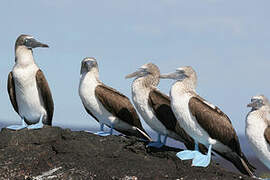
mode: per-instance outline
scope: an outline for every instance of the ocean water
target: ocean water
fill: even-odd
[[[239,136],[239,139],[241,144],[241,148],[244,153],[248,159],[251,164],[257,168],[256,173],[257,176],[259,176],[268,172],[269,174],[269,171],[258,159],[255,155],[248,142],[247,138],[244,136]],[[224,168],[234,172],[238,172],[238,170],[230,163],[217,155],[213,157],[216,161],[217,162]],[[85,130],[94,132],[98,131],[98,128],[92,129],[94,128],[88,127],[78,127],[70,126],[72,127],[61,125],[59,126],[63,128],[68,128],[74,131],[81,131]],[[168,146],[170,146],[185,149],[185,147],[181,142],[173,140],[174,139],[168,138],[167,143]],[[152,140],[156,140],[157,136],[157,134],[152,131],[148,131],[149,135],[154,139]],[[1,123],[0,124],[0,129],[1,129],[7,126],[7,124]],[[114,131],[114,134],[119,134],[118,132]]]

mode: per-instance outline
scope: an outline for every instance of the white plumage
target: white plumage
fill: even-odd
[[[19,113],[22,118],[26,118],[30,123],[37,123],[42,115],[46,115],[46,111],[39,93],[36,81],[36,73],[39,69],[39,68],[35,63],[32,55],[32,51],[31,51],[24,47],[19,47],[16,51],[16,62],[14,66],[12,71],[15,84],[16,97]]]
[[[97,72],[93,70],[89,72],[87,72],[82,74],[79,86],[79,94],[84,105],[99,121],[101,123],[103,123],[109,126],[113,125],[114,128],[125,129],[129,129],[133,128],[134,130],[137,128],[131,126],[124,122],[124,121],[120,120],[109,112],[107,110],[96,97],[95,92],[96,87],[102,83],[97,80]]]
[[[189,102],[189,100],[196,94],[185,92],[185,86],[182,85],[181,82],[176,82],[172,87],[170,92],[171,102],[171,106],[174,113],[178,121],[181,126],[192,138],[208,147],[209,144],[212,144],[214,149],[219,149],[220,152],[230,152],[231,150],[226,146],[215,139],[212,139],[209,135],[198,123],[196,119],[191,113],[188,106]],[[209,103],[211,108],[216,107],[208,102],[205,104],[209,105]]]
[[[270,115],[269,110],[270,110],[268,106],[263,106],[260,108],[255,110],[251,110],[248,114],[246,118],[246,127],[245,132],[248,139],[252,148],[256,154],[259,159],[270,169],[270,146],[266,140],[264,135],[265,129],[269,126],[270,122]]]
[[[148,101],[150,90],[150,88],[145,88],[142,83],[143,79],[135,79],[132,85],[132,97],[134,104],[142,117],[143,117],[144,120],[153,130],[162,135],[166,135],[169,133],[168,132],[165,126],[158,120],[154,114],[152,109],[149,105]]]

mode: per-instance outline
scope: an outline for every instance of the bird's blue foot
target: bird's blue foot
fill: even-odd
[[[211,158],[211,151],[212,145],[210,145],[208,149],[208,151],[207,155],[205,155],[201,153],[195,155],[195,157],[192,162],[192,166],[205,167],[206,167],[210,164]]]
[[[210,164],[211,156],[206,155],[199,153],[201,154],[196,154],[195,158],[192,160],[192,166],[205,167],[206,167]]]
[[[149,143],[148,143],[147,147],[150,147],[161,148],[164,144],[160,142],[151,142]]]
[[[110,132],[100,131],[93,134],[95,134],[101,136],[107,136],[112,134]]]
[[[42,119],[43,121],[43,115],[41,115],[38,123],[30,125],[26,128],[31,129],[39,129],[43,128],[43,124]]]
[[[95,134],[101,136],[106,136],[114,134],[113,133],[113,127],[111,126],[110,132],[108,132],[104,131],[104,123],[100,123],[100,131],[99,131],[93,134]]]
[[[13,130],[19,130],[23,129],[27,127],[27,125],[24,120],[24,118],[21,118],[21,125],[12,125],[5,128]]]
[[[191,151],[193,150],[184,150],[182,151],[177,153],[176,155],[179,159],[184,160],[188,160],[193,159],[195,158],[197,154],[201,154],[199,151],[195,150]]]
[[[13,130],[19,130],[23,129],[27,127],[26,125],[12,125],[5,128]]]
[[[42,123],[38,123],[36,124],[30,125],[26,128],[31,129],[39,129],[43,128],[43,124]]]
[[[160,148],[164,145],[161,141],[161,136],[158,132],[157,136],[158,134],[157,139],[157,141],[153,141],[149,143],[148,143],[147,147],[151,147]],[[164,141],[166,144],[166,139],[167,139],[165,136]]]

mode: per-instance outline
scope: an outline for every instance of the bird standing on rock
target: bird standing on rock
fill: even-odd
[[[100,123],[100,132],[96,133],[103,136],[108,135],[112,135],[114,129],[126,135],[133,136],[144,139],[148,141],[152,140],[144,130],[141,124],[139,117],[136,112],[136,111],[131,103],[128,98],[114,89],[103,84],[99,79],[99,71],[97,62],[95,58],[87,57],[81,63],[81,75],[79,89],[79,94],[83,104],[87,112]],[[104,124],[110,127],[110,133],[104,132]]]
[[[43,73],[37,65],[34,60],[33,53],[33,48],[42,47],[50,47],[46,44],[40,43],[31,36],[27,35],[20,35],[17,39],[15,45],[15,64],[12,70],[9,74],[8,79],[8,87],[7,87],[10,100],[13,106],[14,110],[18,113],[21,118],[21,125],[11,125],[6,128],[14,130],[19,130],[27,127],[29,129],[35,129],[42,128],[43,124],[48,125],[52,125],[52,121],[54,109],[54,105],[51,93],[46,79]]]
[[[148,125],[158,134],[158,138],[156,142],[151,142],[147,145],[159,148],[166,144],[166,140],[168,136],[181,142],[183,142],[188,149],[194,149],[194,142],[193,140],[178,123],[170,106],[170,98],[165,94],[159,91],[157,87],[159,83],[160,79],[160,70],[155,64],[151,63],[147,63],[142,66],[136,71],[126,76],[126,78],[135,78],[132,84],[132,98],[136,108],[143,118]],[[164,140],[165,141],[161,142],[161,135],[164,135]]]
[[[246,128],[245,132],[250,144],[258,157],[263,164],[270,169],[270,105],[268,99],[263,95],[260,95],[252,97],[251,102],[247,106],[252,108],[248,114],[246,118]]]
[[[171,106],[176,117],[182,127],[194,140],[196,144],[199,142],[208,147],[208,151],[207,155],[203,155],[196,149],[193,151],[187,150],[176,153],[181,160],[192,159],[192,166],[198,166],[205,167],[209,165],[211,158],[211,151],[212,149],[218,154],[235,165],[239,171],[246,175],[253,176],[254,168],[248,161],[241,150],[239,140],[230,120],[227,115],[222,112],[219,108],[213,105],[202,98],[195,91],[197,84],[197,76],[192,67],[188,66],[180,67],[173,73],[161,75],[161,78],[173,79],[177,81],[172,86],[170,92],[171,102]]]

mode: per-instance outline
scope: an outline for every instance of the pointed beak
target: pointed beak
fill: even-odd
[[[43,47],[47,48],[50,47],[46,44],[39,42],[33,38],[31,40],[30,38],[26,44],[27,47],[30,48]]]
[[[247,107],[256,107],[257,105],[257,101],[255,100],[251,100],[251,103],[247,104]]]
[[[139,70],[137,71],[136,71],[132,73],[125,76],[125,79],[132,78],[137,76],[142,72]]]
[[[178,73],[177,72],[174,72],[166,74],[162,74],[161,73],[160,78],[165,79],[177,79],[178,75]]]

